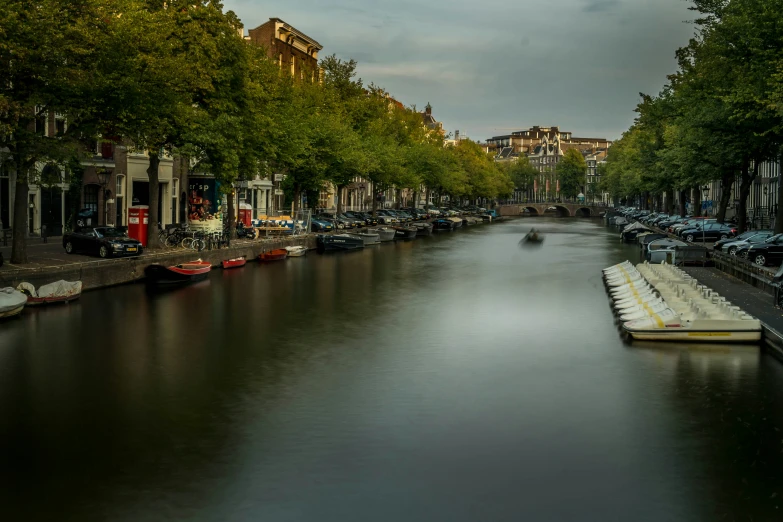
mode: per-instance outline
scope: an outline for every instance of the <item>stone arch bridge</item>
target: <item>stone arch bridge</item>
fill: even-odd
[[[525,203],[523,204],[507,204],[499,206],[499,212],[501,216],[549,216],[572,217],[597,217],[607,209],[599,206],[571,203]]]

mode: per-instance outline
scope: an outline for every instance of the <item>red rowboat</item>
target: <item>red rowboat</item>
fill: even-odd
[[[200,260],[167,267],[157,264],[149,265],[145,270],[145,274],[148,282],[159,285],[166,285],[181,284],[198,281],[206,279],[211,268],[211,263]]]
[[[288,253],[286,249],[276,249],[268,252],[261,253],[258,257],[259,261],[263,262],[268,261],[273,261],[282,260],[286,258]]]
[[[222,265],[223,269],[237,268],[246,265],[246,259],[243,255],[242,257],[236,258],[231,259],[222,261]]]

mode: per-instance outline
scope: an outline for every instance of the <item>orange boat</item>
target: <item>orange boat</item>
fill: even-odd
[[[206,279],[211,269],[211,263],[199,260],[168,267],[157,264],[152,264],[145,268],[145,273],[148,283],[158,285],[169,285],[184,284],[198,281]]]
[[[222,265],[223,269],[237,268],[240,267],[245,266],[246,262],[246,258],[243,256],[240,257],[222,261]]]
[[[286,258],[288,253],[286,249],[276,249],[268,252],[261,253],[258,257],[259,261],[263,262],[270,261],[275,261],[282,260]]]

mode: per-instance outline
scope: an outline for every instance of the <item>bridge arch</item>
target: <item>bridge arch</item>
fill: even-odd
[[[545,207],[545,213],[550,213],[554,212],[560,217],[570,217],[572,216],[571,212],[568,207],[563,205],[557,204],[552,204]]]
[[[576,208],[574,212],[574,216],[579,217],[591,217],[592,215],[592,210],[588,207],[578,207],[580,208]]]
[[[522,208],[523,212],[528,211],[525,213],[529,213],[531,215],[536,216],[541,215],[540,209],[535,206],[522,206]]]

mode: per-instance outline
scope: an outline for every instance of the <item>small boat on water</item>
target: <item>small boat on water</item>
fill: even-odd
[[[246,260],[245,256],[240,257],[222,261],[222,268],[225,269],[238,268],[246,265]]]
[[[364,248],[364,242],[362,238],[353,236],[348,234],[335,234],[333,235],[319,235],[317,238],[317,250],[322,253],[324,252],[350,250],[355,250]]]
[[[454,224],[454,228],[459,228],[463,226],[463,221],[461,217],[446,217],[448,218],[444,218],[444,219],[452,221]]]
[[[261,253],[258,257],[259,261],[263,262],[267,262],[283,260],[287,257],[288,251],[284,248],[280,249],[277,249],[266,252]]]
[[[376,244],[380,244],[381,241],[379,233],[365,232],[360,233],[353,233],[347,235],[358,237],[363,240],[364,246],[372,245]]]
[[[415,239],[419,230],[415,227],[404,227],[393,227],[395,231],[395,239],[402,240]]]
[[[520,245],[535,246],[539,246],[544,243],[544,238],[537,230],[533,229],[520,240]]]
[[[431,223],[423,222],[417,222],[412,225],[417,229],[417,236],[426,236],[431,235],[433,230],[433,226]]]
[[[397,232],[393,228],[387,227],[379,227],[377,228],[368,229],[368,232],[374,233],[378,234],[381,242],[393,241]]]
[[[185,284],[200,281],[206,279],[211,269],[211,263],[198,259],[198,260],[171,266],[165,266],[158,264],[154,264],[150,265],[145,268],[145,275],[148,283],[159,285],[172,285]]]
[[[0,288],[0,319],[13,317],[21,313],[27,302],[27,296],[23,293],[11,287],[7,287],[5,288]]]
[[[299,257],[307,255],[307,248],[300,246],[288,246],[284,248],[288,253],[288,257]]]
[[[27,304],[30,306],[38,306],[48,304],[66,303],[78,299],[82,291],[82,281],[70,282],[62,280],[56,282],[41,286],[37,291],[32,284],[23,282],[16,288],[27,296]]]
[[[455,226],[454,222],[448,219],[436,219],[431,223],[433,227],[433,231],[439,232],[440,231],[450,231],[454,230]]]

